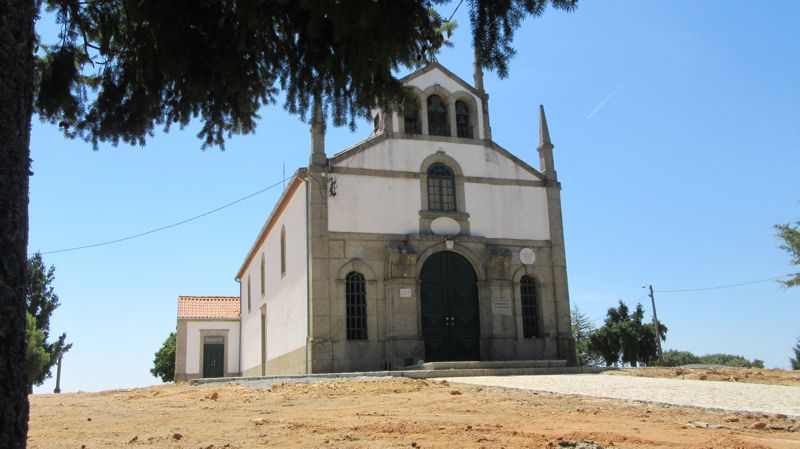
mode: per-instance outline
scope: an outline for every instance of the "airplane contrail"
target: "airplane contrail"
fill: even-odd
[[[623,88],[634,75],[633,72],[618,86],[593,110],[586,116],[587,121],[589,119],[605,105],[619,90]]]

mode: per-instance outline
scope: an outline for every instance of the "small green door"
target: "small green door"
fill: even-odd
[[[469,262],[461,256],[452,252],[441,252],[433,255],[426,261],[421,274],[421,319],[426,361],[459,361],[480,359],[480,328],[477,286],[477,279],[473,269]]]
[[[206,378],[223,377],[224,373],[224,341],[223,337],[205,337],[204,341],[203,356],[203,368],[202,377]]]

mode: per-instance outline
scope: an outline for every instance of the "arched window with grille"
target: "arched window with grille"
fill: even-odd
[[[534,279],[528,276],[524,276],[520,282],[520,292],[522,307],[523,337],[528,338],[539,337],[538,312],[538,305],[536,288],[536,284]]]
[[[429,135],[444,136],[450,136],[450,126],[447,115],[447,106],[438,95],[432,95],[427,98],[428,126]]]
[[[437,163],[430,166],[427,173],[428,189],[428,202],[429,210],[440,211],[456,211],[455,184],[454,176],[452,170],[443,164]]]
[[[346,315],[346,330],[347,340],[367,340],[367,335],[366,289],[366,284],[364,276],[357,272],[351,272],[346,276],[345,283]]]
[[[457,136],[465,138],[473,138],[473,132],[472,127],[470,124],[470,112],[468,107],[465,102],[459,100],[455,104],[456,114]]]
[[[404,132],[408,134],[421,134],[421,127],[419,121],[419,104],[415,98],[407,98],[404,104],[403,110],[404,122]]]

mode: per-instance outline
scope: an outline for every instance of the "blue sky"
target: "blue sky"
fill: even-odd
[[[549,10],[541,19],[525,21],[514,42],[518,51],[506,80],[486,73],[494,141],[537,168],[537,105],[545,104],[562,192],[571,301],[599,325],[606,311],[620,299],[651,308],[642,285],[654,285],[659,317],[669,328],[665,349],[734,353],[764,360],[768,367],[787,368],[791,349],[800,332],[800,287],[789,291],[770,281],[737,287],[680,293],[662,291],[722,286],[775,277],[797,270],[778,246],[772,225],[800,220],[800,42],[796,26],[800,21],[800,4],[786,0],[767,7],[749,1],[664,2],[583,2],[574,14]],[[226,151],[201,151],[196,126],[152,137],[145,148],[103,145],[97,153],[86,142],[65,140],[55,127],[34,120],[31,143],[34,175],[31,179],[29,252],[56,250],[122,238],[197,215],[281,181],[284,163],[287,175],[307,163],[310,147],[308,127],[278,107],[264,110],[256,134],[229,139]],[[61,389],[91,391],[159,383],[149,373],[155,351],[176,325],[177,295],[238,295],[235,274],[280,193],[280,186],[204,218],[167,230],[113,245],[45,255],[45,263],[57,266],[55,287],[62,304],[52,318],[53,332],[65,331],[74,347],[64,358]],[[467,8],[455,14],[460,26],[454,36],[455,48],[443,50],[438,61],[469,82],[473,79]],[[364,121],[356,132],[330,127],[326,143],[328,156],[368,136],[371,126]],[[52,379],[35,391],[53,391]],[[53,33],[42,21],[40,33]]]

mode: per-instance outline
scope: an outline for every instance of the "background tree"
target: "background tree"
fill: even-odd
[[[713,365],[721,365],[733,367],[756,368],[764,368],[763,361],[758,359],[748,360],[743,356],[739,355],[718,353],[699,356],[687,351],[670,350],[665,352],[655,365],[662,366],[678,366],[694,364]]]
[[[696,355],[688,351],[673,350],[670,350],[663,352],[662,357],[654,364],[661,366],[672,367],[700,363],[699,357]]]
[[[790,360],[791,366],[793,370],[800,370],[800,337],[799,337],[796,344],[793,349],[794,354],[794,358],[790,358]]]
[[[699,357],[698,363],[714,365],[721,365],[733,367],[752,368],[764,368],[763,361],[758,359],[749,360],[740,355],[720,353],[708,354]]]
[[[792,259],[791,262],[794,265],[800,265],[800,220],[793,225],[789,224],[781,225],[776,225],[775,228],[778,232],[777,236],[784,241],[780,247],[790,254]],[[791,278],[787,280],[783,280],[779,281],[787,287],[791,287],[800,286],[800,271]]]
[[[170,382],[174,381],[175,371],[176,339],[176,333],[172,332],[163,343],[161,348],[155,353],[154,366],[150,371],[154,377],[160,377],[163,382]]]
[[[444,42],[444,20],[429,7],[451,3],[447,0],[426,0],[281,2],[250,0],[223,2],[212,0],[175,1],[145,0],[112,0],[99,2],[71,0],[0,0],[0,230],[0,333],[5,341],[0,347],[0,447],[11,449],[25,447],[28,415],[24,362],[25,342],[25,267],[28,236],[28,191],[30,171],[30,125],[34,106],[41,118],[58,124],[67,136],[83,138],[97,146],[101,142],[143,144],[156,127],[184,126],[196,118],[203,124],[199,134],[205,145],[223,145],[225,136],[254,132],[259,108],[278,102],[279,89],[285,93],[284,108],[305,118],[312,102],[318,102],[335,125],[350,124],[376,102],[389,106],[401,102],[404,90],[392,73],[433,58]],[[575,9],[578,0],[472,0],[467,2],[478,64],[504,76],[513,53],[513,34],[526,16],[540,16],[549,5],[566,10]],[[62,30],[57,43],[39,43],[33,28],[41,5],[56,15]],[[35,47],[46,53],[40,59],[34,57]]]
[[[25,336],[26,344],[26,370],[28,386],[28,393],[32,392],[32,388],[36,380],[46,368],[50,364],[51,356],[44,348],[45,337],[44,332],[36,327],[36,318],[30,313],[26,313],[26,332]]]
[[[571,312],[572,335],[575,341],[577,360],[579,366],[598,366],[603,360],[600,356],[588,350],[588,340],[589,334],[596,329],[591,321],[577,306],[573,306]]]
[[[600,357],[607,366],[622,364],[627,364],[634,367],[640,364],[649,365],[654,363],[657,358],[657,350],[655,329],[652,323],[644,324],[644,311],[641,304],[637,304],[636,308],[632,314],[625,303],[621,299],[617,308],[609,308],[603,326],[590,333],[588,339],[588,351]],[[659,321],[662,341],[666,339],[667,326]]]
[[[48,356],[48,362],[43,365],[33,380],[33,385],[40,385],[48,378],[52,377],[52,368],[58,360],[59,355],[68,351],[73,345],[65,342],[67,334],[63,333],[54,341],[48,342],[50,330],[50,322],[53,311],[60,305],[59,298],[54,290],[53,284],[55,277],[55,266],[46,267],[40,254],[36,253],[28,259],[26,268],[27,276],[26,302],[27,312],[35,318],[35,328],[43,333],[42,349]],[[30,371],[30,362],[28,366]]]

